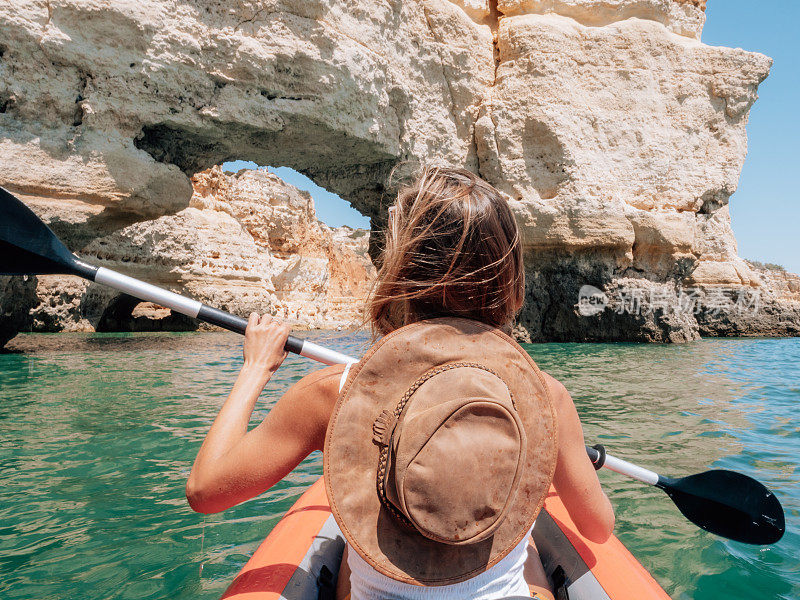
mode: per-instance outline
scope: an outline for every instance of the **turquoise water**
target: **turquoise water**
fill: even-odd
[[[269,493],[219,515],[204,517],[189,510],[182,491],[194,456],[241,363],[240,338],[223,333],[39,335],[23,337],[21,346],[38,349],[37,353],[0,355],[0,597],[7,599],[55,598],[216,599],[281,515],[321,471],[320,455],[313,455]],[[730,468],[754,476],[775,491],[786,509],[787,534],[775,547],[758,548],[719,539],[688,524],[662,492],[608,472],[600,474],[617,513],[617,535],[676,600],[800,599],[800,353],[800,339],[776,340],[707,340],[682,346],[610,344],[546,344],[526,347],[543,369],[562,379],[574,397],[585,426],[587,441],[604,443],[615,454],[672,477],[714,468]],[[272,381],[257,408],[254,420],[262,418],[281,392],[316,365],[291,357]],[[360,353],[366,338],[360,335],[317,335],[327,343],[349,353]]]

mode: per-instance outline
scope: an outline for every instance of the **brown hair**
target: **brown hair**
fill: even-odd
[[[400,189],[395,205],[390,208],[381,263],[367,308],[367,312],[375,335],[384,334],[418,320],[440,316],[455,316],[473,319],[500,328],[507,328],[522,305],[524,289],[524,273],[520,238],[516,222],[506,201],[495,188],[469,171],[462,169],[426,167],[416,181]]]

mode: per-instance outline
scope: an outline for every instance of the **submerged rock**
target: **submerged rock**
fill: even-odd
[[[377,252],[386,205],[392,200],[387,177],[396,165],[402,175],[420,161],[459,165],[479,173],[508,196],[523,232],[529,276],[528,297],[518,330],[532,339],[683,341],[705,335],[800,333],[795,307],[737,256],[727,203],[735,190],[746,153],[746,118],[772,62],[762,54],[702,44],[705,0],[435,0],[256,2],[142,0],[138,2],[28,0],[0,5],[0,143],[5,161],[0,183],[21,196],[76,250],[127,264],[165,284],[186,289],[234,310],[285,304],[287,314],[298,301],[319,314],[352,298],[336,278],[355,277],[343,263],[332,266],[327,242],[309,251],[319,234],[298,205],[286,211],[269,203],[270,221],[249,219],[246,181],[237,182],[236,195],[213,207],[192,185],[192,175],[233,158],[295,168],[347,200],[373,221],[372,254]],[[64,301],[41,279],[36,322],[98,323],[85,302]],[[584,286],[594,287],[609,300],[602,311],[588,316],[579,311]],[[756,292],[761,302],[757,318],[739,310]],[[90,286],[86,291],[98,311],[109,301]],[[140,247],[167,262],[149,264]],[[180,233],[173,241],[158,231]]]

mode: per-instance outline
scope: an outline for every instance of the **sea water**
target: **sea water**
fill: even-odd
[[[77,335],[27,335],[15,344],[27,352],[0,355],[0,597],[8,600],[58,598],[217,599],[283,513],[321,473],[321,456],[314,453],[268,493],[218,515],[193,514],[184,499],[184,486],[195,454],[241,367],[241,338],[223,333]],[[663,492],[607,471],[599,474],[617,514],[616,534],[673,598],[702,600],[799,599],[800,591],[800,339],[726,339],[675,345],[593,344],[546,344],[525,346],[541,368],[563,381],[573,396],[583,423],[587,443],[603,443],[610,453],[669,476],[679,477],[713,468],[733,469],[757,478],[775,492],[786,510],[787,533],[776,546],[756,547],[725,540],[702,531],[685,520]],[[269,384],[253,413],[253,424],[260,421],[284,390],[319,365],[291,356]],[[317,334],[309,336],[344,352],[359,355],[367,345],[364,334]]]

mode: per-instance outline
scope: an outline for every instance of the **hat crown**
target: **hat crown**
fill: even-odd
[[[447,585],[470,578],[495,565],[526,537],[548,493],[557,460],[557,422],[544,379],[527,352],[501,331],[482,323],[458,318],[441,318],[413,323],[388,334],[372,346],[347,377],[329,423],[323,458],[324,475],[332,513],[352,549],[377,571],[399,581],[420,585]],[[526,443],[518,483],[510,477],[515,463],[506,456],[500,468],[490,468],[493,450],[473,442],[501,436],[514,442],[512,422],[515,413],[521,421]],[[500,375],[497,379],[452,365],[458,363],[476,364],[484,371]],[[455,444],[450,437],[467,431],[472,442]],[[433,387],[421,389],[429,372],[436,372]],[[461,515],[447,522],[444,507]],[[501,422],[500,432],[480,429]],[[422,414],[441,405],[441,414]],[[406,474],[399,478],[398,470],[405,465]],[[421,425],[426,421],[439,422],[426,428]],[[414,443],[415,430],[423,441]],[[476,508],[489,506],[492,514]],[[390,503],[384,491],[395,495]],[[506,473],[494,480],[491,473]],[[488,490],[498,491],[497,499]]]
[[[453,545],[471,544],[487,539],[502,522],[516,495],[526,449],[525,432],[507,385],[498,375],[481,365],[472,363],[452,363],[429,370],[403,395],[396,410],[397,420],[392,425],[387,451],[381,454],[385,501],[392,504],[419,533],[432,540]],[[480,476],[481,486],[472,485],[476,475]]]

